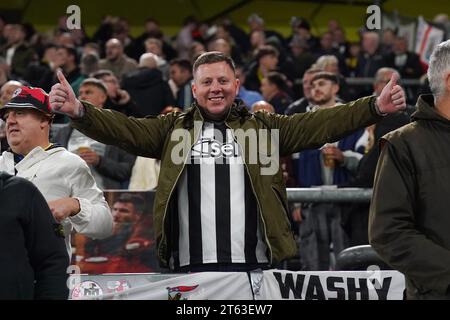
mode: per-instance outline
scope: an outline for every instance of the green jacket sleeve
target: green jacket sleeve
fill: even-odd
[[[375,176],[375,181],[369,217],[369,242],[385,262],[394,268],[405,274],[415,287],[424,292],[432,290],[444,295],[450,283],[450,255],[448,250],[432,241],[416,227],[416,215],[414,211],[418,210],[416,184],[414,170],[413,158],[408,151],[407,145],[398,140],[394,143],[386,142],[380,156]]]
[[[164,142],[175,120],[175,116],[172,114],[161,116],[156,116],[141,118],[128,117],[122,113],[111,110],[107,110],[96,108],[88,103],[83,102],[86,112],[84,116],[80,119],[72,119],[71,124],[75,129],[92,138],[103,143],[116,146],[127,151],[132,154],[142,156],[160,159]]]
[[[374,104],[376,96],[362,98],[352,102],[327,109],[319,110],[313,112],[301,113],[290,116],[279,115],[261,114],[270,124],[271,129],[279,129],[280,147],[280,155],[285,156],[306,149],[310,149],[317,148],[328,142],[332,142],[337,141],[358,129],[363,128],[379,121],[382,117],[376,113]]]

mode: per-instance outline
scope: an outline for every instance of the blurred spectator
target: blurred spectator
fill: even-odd
[[[339,86],[340,90],[339,89],[338,95],[342,100],[347,101],[358,98],[358,94],[357,89],[352,88],[348,86],[346,80],[342,74],[340,70],[341,70],[340,62],[336,56],[332,55],[323,55],[317,59],[316,63],[316,67],[326,72],[334,73],[337,77],[339,82]]]
[[[36,59],[36,56],[34,50],[28,46],[25,40],[26,36],[26,32],[25,28],[22,24],[6,25],[4,31],[4,35],[6,39],[6,43],[0,49],[0,55],[6,57],[6,62],[10,67],[10,72],[13,77],[24,77],[28,64]]]
[[[110,70],[115,74],[118,79],[121,79],[123,75],[127,73],[136,69],[137,65],[136,61],[132,59],[125,55],[123,46],[121,42],[117,39],[114,38],[107,41],[106,46],[106,58],[101,60],[99,65],[100,69],[106,69]]]
[[[11,80],[3,84],[3,85],[0,90],[0,108],[6,105],[6,103],[10,101],[13,96],[13,94],[16,90],[24,85],[20,81]]]
[[[329,270],[334,268],[333,261],[330,256],[336,255],[348,246],[348,240],[341,224],[342,220],[340,205],[324,203],[305,205],[300,212],[302,216],[299,233],[300,237],[300,255],[304,270]],[[294,162],[294,170],[300,187],[335,185],[347,182],[356,170],[359,161],[365,148],[365,141],[361,138],[365,130],[361,129],[335,143],[327,144],[320,149],[303,151]],[[325,72],[315,73],[311,82],[312,86],[312,97],[314,104],[308,109],[312,111],[325,108],[333,108],[338,100],[336,95],[339,89],[338,80],[335,74]],[[332,255],[329,253],[332,244]]]
[[[259,91],[261,84],[261,79],[266,76],[269,72],[277,70],[278,62],[278,57],[279,53],[277,49],[270,45],[266,45],[258,49],[255,56],[255,60],[250,66],[246,74],[246,87],[250,90],[254,90]]]
[[[341,57],[346,57],[348,53],[349,46],[349,42],[346,40],[346,36],[345,31],[343,28],[339,27],[332,32],[333,38],[333,47],[335,47]]]
[[[82,52],[82,56],[92,53],[93,53],[100,57],[100,48],[98,44],[93,42],[87,42],[83,47]]]
[[[385,55],[385,56],[390,54],[393,52],[394,48],[394,44],[397,36],[396,37],[396,33],[392,28],[387,28],[383,30],[382,37],[381,47],[380,50],[381,54]]]
[[[95,72],[99,70],[99,60],[100,62],[99,56],[95,53],[91,52],[93,53],[88,53],[83,55],[81,59],[80,70],[82,75],[86,77]]]
[[[192,34],[195,29],[196,29],[197,25],[197,21],[194,17],[190,16],[184,19],[182,28],[178,34],[175,41],[175,47],[178,53],[178,58],[185,59],[189,59],[189,54],[192,44],[194,40]]]
[[[319,39],[313,35],[312,36],[310,24],[309,23],[306,19],[298,17],[292,17],[291,20],[292,36],[287,40],[291,41],[295,36],[306,41],[310,50],[312,51],[317,50],[315,49],[319,47]]]
[[[265,24],[264,19],[255,13],[253,13],[248,17],[247,22],[249,26],[251,34],[254,30],[263,31],[266,39],[269,40],[269,38],[271,38],[278,43],[283,47],[285,47],[285,40],[283,36],[278,32],[274,30],[268,30],[265,28]]]
[[[271,104],[267,102],[262,100],[263,101],[258,101],[252,104],[251,107],[251,111],[254,113],[260,111],[271,113],[275,113],[275,109]]]
[[[103,69],[93,73],[89,76],[100,80],[106,85],[108,97],[104,107],[107,109],[110,109],[124,113],[128,116],[133,116],[141,114],[139,108],[136,104],[130,97],[129,93],[125,90],[121,89],[120,84],[116,76],[109,70]]]
[[[266,45],[266,38],[265,33],[261,30],[252,30],[249,35],[249,39],[252,51],[251,53],[255,54],[258,49]]]
[[[293,59],[294,71],[296,78],[302,78],[306,70],[309,69],[315,60],[309,49],[307,42],[303,39],[299,38],[298,36],[294,36],[289,44],[290,50],[290,54]]]
[[[150,53],[145,53],[140,57],[139,68],[125,75],[122,82],[123,89],[129,93],[133,101],[137,104],[139,113],[133,116],[142,117],[149,115],[158,115],[166,106],[176,104],[170,89],[167,83],[163,80],[161,71],[157,69],[157,61],[158,57],[154,54]]]
[[[192,93],[191,85],[192,79],[192,68],[191,64],[188,60],[184,59],[175,59],[170,62],[170,80],[175,84],[176,88],[176,92],[174,92],[175,100],[176,100],[175,105],[183,109],[184,110],[190,106],[194,100]]]
[[[204,44],[200,42],[196,41],[193,41],[189,53],[189,60],[192,64],[201,54],[206,52],[206,48]]]
[[[358,65],[358,57],[360,56],[361,48],[360,44],[358,42],[354,42],[349,44],[349,47],[347,56],[345,60],[346,68],[347,72],[346,76],[353,77],[355,77],[357,65]]]
[[[239,79],[239,92],[237,96],[237,98],[239,98],[243,100],[246,106],[246,107],[250,109],[253,104],[258,101],[260,101],[264,99],[262,95],[257,91],[247,90],[245,87],[245,73],[242,66],[238,65],[236,65],[236,78]]]
[[[242,64],[242,59],[240,53],[237,49],[232,47],[231,43],[227,40],[222,38],[218,38],[208,43],[208,51],[218,51],[223,53],[229,56],[238,64]]]
[[[135,160],[135,156],[131,155],[117,147],[101,143],[89,138],[68,125],[61,128],[55,136],[54,141],[67,148],[67,150],[77,154],[89,165],[98,187],[103,190],[112,189],[120,189],[127,188],[133,164]],[[107,91],[106,87],[100,80],[93,78],[88,78],[81,83],[80,90],[79,99],[84,100],[92,104],[98,108],[103,108],[107,98]]]
[[[148,38],[158,39],[162,44],[161,48],[162,54],[158,56],[164,57],[164,59],[168,61],[176,57],[177,53],[170,43],[166,38],[162,30],[161,30],[159,22],[155,19],[150,17],[146,19],[144,26],[144,31],[135,41],[138,46],[142,47],[140,54],[146,52],[145,47],[145,40],[150,39]]]
[[[375,175],[376,166],[380,152],[380,146],[378,142],[382,136],[410,122],[409,115],[405,112],[388,115],[378,123],[367,128],[365,134],[368,140],[368,144],[364,155],[360,161],[356,172],[350,181],[341,185],[343,187],[349,187],[372,188]],[[349,238],[349,245],[353,246],[369,244],[368,239],[368,220],[370,203],[352,203],[347,205],[343,212],[343,225]],[[373,94],[379,96],[394,72],[400,76],[396,70],[391,68],[382,68],[377,71],[373,88]],[[410,105],[407,110],[414,109]]]
[[[362,50],[359,55],[355,72],[355,77],[374,77],[376,72],[378,69],[387,65],[386,61],[384,57],[380,51],[380,41],[379,34],[375,32],[371,31],[365,31],[362,35]],[[362,86],[360,91],[360,95],[369,95],[371,92],[371,86]]]
[[[415,53],[408,50],[408,45],[407,41],[405,37],[396,37],[394,40],[391,54],[386,57],[387,63],[398,71],[403,78],[420,78],[424,71],[420,62],[419,56]]]
[[[149,38],[144,42],[145,46],[145,52],[148,53],[152,53],[156,55],[157,63],[157,67],[162,73],[163,78],[164,82],[169,80],[170,67],[164,56],[162,49],[163,43],[162,41],[156,38]]]
[[[261,84],[261,92],[263,96],[265,101],[269,102],[274,108],[276,113],[280,114],[284,114],[285,109],[292,103],[292,99],[288,93],[288,89],[286,81],[286,77],[282,74],[278,72],[270,72],[262,79]]]
[[[311,90],[312,86],[311,85],[311,81],[315,74],[323,70],[317,68],[314,66],[309,69],[305,71],[302,81],[303,97],[295,101],[288,106],[285,111],[285,115],[291,115],[297,113],[302,113],[307,111],[307,107],[312,103],[311,97],[312,99]]]

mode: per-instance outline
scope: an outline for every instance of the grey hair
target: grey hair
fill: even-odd
[[[335,64],[337,65],[339,61],[338,60],[336,56],[332,55],[325,55],[321,56],[317,59],[316,64],[317,67],[323,69],[327,66],[331,64]]]
[[[440,43],[434,50],[430,58],[429,68],[427,73],[429,81],[430,88],[435,98],[440,96],[444,94],[445,88],[444,84],[443,77],[450,69],[450,40]]]
[[[390,73],[394,73],[398,75],[400,79],[400,77],[401,77],[399,73],[396,69],[388,67],[382,67],[377,70],[375,77],[375,83],[379,82],[383,80],[383,76],[384,74],[389,72]]]

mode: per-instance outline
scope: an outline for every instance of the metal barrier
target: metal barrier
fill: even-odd
[[[354,188],[335,188],[331,187],[311,188],[287,188],[288,201],[293,202],[311,202],[315,203],[322,202],[335,202],[339,203],[346,202],[370,202],[372,194],[372,189]]]

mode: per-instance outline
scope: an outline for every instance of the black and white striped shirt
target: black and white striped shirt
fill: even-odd
[[[185,168],[177,184],[177,204],[174,230],[179,232],[174,237],[172,256],[175,268],[186,266],[216,263],[221,264],[256,264],[268,262],[266,253],[267,247],[263,238],[257,203],[241,155],[241,151],[238,144],[234,140],[233,132],[223,124],[205,122],[199,139],[194,145],[190,154],[190,163],[186,164]]]

